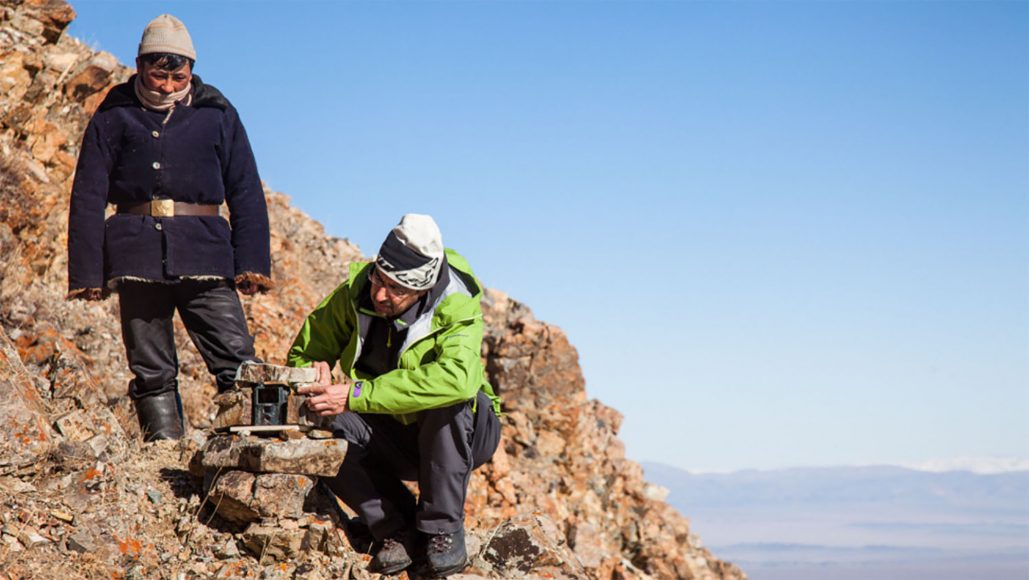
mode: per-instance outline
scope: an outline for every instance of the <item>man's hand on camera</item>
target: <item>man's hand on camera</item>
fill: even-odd
[[[319,361],[313,364],[318,372],[318,380],[316,384],[302,386],[297,389],[297,393],[308,396],[306,403],[310,411],[322,416],[337,415],[346,412],[351,380],[344,376],[342,383],[332,384],[331,369],[327,363]]]

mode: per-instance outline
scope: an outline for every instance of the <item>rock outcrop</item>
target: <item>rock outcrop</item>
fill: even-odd
[[[0,423],[6,427],[0,431],[0,473],[14,473],[33,466],[48,455],[54,444],[54,433],[46,419],[45,411],[35,387],[16,350],[4,332],[0,329]]]
[[[201,430],[210,427],[216,411],[214,386],[182,327],[177,328],[182,394],[193,431],[181,444],[140,444],[133,411],[125,396],[128,373],[118,326],[116,297],[96,303],[66,301],[66,233],[69,196],[81,134],[105,92],[130,74],[111,54],[95,52],[63,32],[75,13],[63,0],[0,0],[0,426],[0,578],[15,577],[273,577],[368,577],[360,536],[334,520],[305,515],[325,512],[299,503],[318,487],[310,475],[261,477],[242,470],[213,489],[188,472],[188,460],[204,443]],[[506,399],[502,445],[493,461],[474,474],[467,505],[470,551],[476,556],[467,574],[492,577],[743,578],[743,572],[705,550],[684,520],[643,480],[640,466],[627,460],[617,434],[622,417],[614,410],[588,399],[574,348],[560,329],[535,320],[528,308],[492,290],[485,301],[487,336],[483,352],[490,378]],[[321,226],[294,208],[286,196],[268,190],[275,292],[243,300],[261,358],[280,364],[301,318],[338,282],[348,263],[363,257],[349,241],[327,236]],[[259,519],[271,515],[294,518],[296,531],[261,527]],[[211,508],[212,497],[233,504],[228,516]],[[280,562],[269,565],[268,555],[281,555]]]

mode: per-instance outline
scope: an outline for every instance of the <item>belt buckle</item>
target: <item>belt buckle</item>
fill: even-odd
[[[154,217],[174,217],[175,214],[174,209],[174,200],[168,199],[157,199],[150,202],[151,208],[151,215]]]

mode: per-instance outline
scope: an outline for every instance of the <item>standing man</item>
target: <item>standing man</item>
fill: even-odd
[[[330,487],[346,504],[359,513],[378,542],[372,568],[384,574],[397,573],[424,557],[428,574],[442,577],[464,569],[467,559],[464,536],[464,504],[471,471],[491,458],[498,444],[500,402],[485,378],[481,357],[483,322],[480,304],[483,289],[462,256],[444,247],[436,222],[428,215],[407,214],[386,238],[374,263],[351,264],[348,278],[307,317],[288,354],[289,365],[318,367],[319,385],[302,388],[311,410],[323,416],[334,416],[332,427],[337,436],[349,441],[350,447],[337,477],[328,481]],[[330,370],[338,362],[344,375],[340,383],[332,383]],[[400,480],[418,481],[418,502]]]
[[[176,17],[165,14],[153,19],[144,30],[136,59],[137,74],[109,92],[86,128],[73,184],[69,220],[69,299],[101,300],[113,289],[119,294],[120,318],[129,365],[134,377],[129,387],[145,440],[176,439],[183,435],[183,420],[177,380],[178,366],[171,320],[176,309],[221,392],[231,387],[236,370],[243,361],[257,360],[236,289],[248,296],[271,289],[269,229],[266,202],[249,141],[235,109],[219,91],[192,74],[196,56],[188,30]],[[221,203],[227,202],[231,223],[218,213]],[[106,204],[115,204],[116,213],[105,220]]]

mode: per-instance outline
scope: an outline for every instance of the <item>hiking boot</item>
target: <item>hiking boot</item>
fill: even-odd
[[[429,536],[427,551],[427,571],[430,576],[443,577],[463,570],[467,564],[467,556],[463,529],[450,533],[440,533]]]
[[[413,552],[413,534],[401,529],[383,540],[370,565],[370,570],[385,575],[395,574],[409,567],[412,563],[411,553]]]

